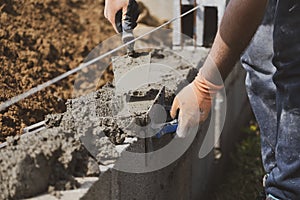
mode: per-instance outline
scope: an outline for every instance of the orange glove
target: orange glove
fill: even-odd
[[[175,119],[177,112],[178,108],[180,110],[179,115],[179,125],[177,131],[177,135],[180,137],[185,137],[188,132],[188,128],[191,127],[198,126],[200,122],[202,122],[206,120],[210,112],[212,103],[216,93],[223,88],[223,84],[219,85],[214,84],[207,80],[203,74],[203,67],[199,71],[199,72],[194,81],[184,88],[175,98],[172,105],[170,112],[171,117]]]

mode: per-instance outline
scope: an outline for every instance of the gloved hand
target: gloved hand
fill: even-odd
[[[124,31],[129,31],[134,29],[137,25],[136,21],[137,21],[139,14],[138,5],[136,1],[134,0],[106,0],[105,2],[104,15],[110,22],[113,26],[116,31],[116,32],[121,33]]]
[[[185,137],[188,132],[189,128],[197,126],[202,122],[206,120],[210,112],[211,106],[216,93],[223,88],[223,84],[218,85],[214,84],[206,79],[201,68],[199,72],[194,81],[184,88],[179,93],[175,98],[172,105],[170,112],[171,117],[175,119],[178,109],[180,110],[178,118],[179,122],[179,125],[177,129],[177,133],[178,137]]]

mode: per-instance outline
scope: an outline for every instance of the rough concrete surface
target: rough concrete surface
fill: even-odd
[[[194,70],[185,60],[167,51],[150,52],[143,54],[147,59],[135,58],[125,56],[118,58],[117,62],[113,62],[115,73],[121,75],[127,72],[123,70],[118,71],[125,63],[129,68],[134,62],[137,66],[154,62],[166,62],[162,60],[169,60],[167,70],[162,72],[159,80],[154,83],[142,86],[134,90],[126,91],[125,99],[132,109],[127,112],[119,112],[124,106],[124,102],[120,97],[124,97],[124,93],[115,94],[115,85],[108,85],[97,91],[81,97],[66,101],[67,111],[61,114],[47,116],[47,129],[19,140],[15,138],[11,138],[6,148],[0,150],[1,163],[0,168],[0,195],[1,199],[16,199],[30,197],[49,191],[56,195],[55,190],[70,190],[80,186],[74,177],[92,175],[97,176],[100,172],[91,156],[102,166],[106,166],[106,170],[102,171],[99,180],[85,196],[84,199],[89,199],[90,195],[94,194],[102,199],[133,199],[142,189],[145,198],[153,196],[165,199],[170,193],[173,187],[166,188],[170,180],[169,175],[173,174],[171,180],[175,191],[176,182],[182,180],[178,177],[179,171],[188,171],[188,161],[173,164],[161,172],[154,172],[149,180],[149,174],[132,175],[111,169],[126,148],[139,152],[145,152],[145,139],[132,140],[127,144],[116,146],[123,143],[127,137],[131,138],[135,136],[127,127],[132,124],[146,125],[149,121],[149,112],[154,103],[164,103],[163,106],[169,107],[179,83],[188,77]],[[150,192],[157,189],[166,192],[152,196]],[[155,184],[160,177],[164,177],[161,184]],[[176,69],[179,73],[172,73],[172,69]],[[131,184],[136,188],[126,187]],[[184,165],[178,169],[177,165]],[[148,190],[149,186],[154,190]],[[154,71],[153,76],[158,74]]]
[[[141,62],[127,56],[119,57],[114,64],[115,71],[125,63],[138,63],[133,69],[139,69],[139,64],[160,63],[170,66],[169,70],[176,69],[181,73],[171,73],[163,67],[161,72],[162,76],[156,82],[128,91],[123,90],[122,93],[115,93],[116,89],[115,85],[108,85],[97,91],[81,97],[67,101],[67,111],[62,114],[46,116],[47,129],[38,133],[20,138],[9,138],[7,147],[0,150],[0,199],[18,199],[30,197],[36,197],[36,199],[54,199],[58,196],[62,199],[99,199],[103,200],[118,199],[124,200],[141,199],[197,199],[206,189],[207,182],[211,181],[214,171],[213,165],[214,161],[213,152],[204,159],[198,160],[198,152],[203,140],[203,135],[198,134],[191,146],[182,157],[168,166],[157,171],[146,173],[127,173],[115,170],[114,166],[122,156],[124,150],[143,153],[160,149],[173,139],[171,135],[166,135],[160,139],[152,138],[152,149],[144,147],[149,146],[149,139],[137,138],[139,129],[128,129],[128,125],[136,124],[141,125],[146,125],[151,122],[149,118],[152,110],[157,117],[153,104],[159,103],[168,109],[177,90],[185,84],[182,80],[186,79],[191,80],[196,71],[191,67],[186,60],[167,50],[157,52],[162,56],[153,56],[153,51],[144,55],[148,58]],[[238,118],[242,109],[241,102],[241,94],[228,97],[235,107],[230,109],[228,115],[230,120]],[[235,81],[237,76],[241,79],[237,70],[229,77],[227,85],[231,85],[231,90],[242,90],[242,84]],[[233,136],[232,132],[233,128],[225,126],[226,133],[220,140],[225,154],[225,149],[223,145],[232,144],[225,140],[232,140]],[[122,111],[126,104],[139,107],[135,112],[131,109]],[[201,66],[201,61],[207,51],[197,52]],[[77,178],[78,177],[94,176],[95,178],[91,180]],[[207,126],[203,125],[200,129],[200,134]],[[152,74],[157,74],[156,69]],[[165,72],[171,75],[165,76]],[[120,75],[128,72],[124,71]],[[125,101],[121,98],[125,96]],[[237,110],[236,105],[240,105]]]
[[[169,50],[159,51],[154,51],[141,53],[139,58],[123,57],[118,57],[113,60],[113,67],[115,75],[115,81],[116,87],[121,86],[122,88],[118,90],[121,93],[126,91],[130,97],[128,103],[131,111],[135,109],[131,104],[138,107],[140,112],[144,110],[149,114],[151,113],[151,104],[160,103],[166,108],[170,106],[175,93],[182,86],[193,79],[197,71],[183,58]],[[81,199],[95,199],[100,196],[102,200],[117,199],[127,200],[138,199],[191,199],[191,191],[189,187],[189,182],[191,179],[191,160],[189,156],[193,150],[189,150],[185,155],[175,162],[164,168],[155,172],[134,174],[122,172],[111,168],[106,168],[100,176],[98,180]],[[130,85],[130,80],[137,80],[144,73],[135,73],[135,70],[139,72],[148,67],[149,69],[148,79],[154,81],[154,83],[144,84],[140,84],[138,89],[135,88],[136,86],[133,81],[132,87],[123,87],[123,81]],[[150,143],[147,139],[139,139],[127,148],[128,151],[148,153],[144,146]],[[152,151],[159,149],[168,143],[172,138],[169,134],[165,137],[159,140],[153,138],[152,146]],[[159,97],[159,94],[163,94],[163,97]],[[145,126],[149,121],[146,120]]]
[[[17,138],[11,138],[6,148],[0,151],[1,162],[0,173],[0,192],[0,199],[16,199],[33,196],[47,191],[51,186],[57,190],[61,190],[77,188],[78,184],[74,179],[74,175],[85,175],[87,165],[84,165],[87,154],[82,147],[79,141],[74,139],[74,135],[70,132],[64,131],[59,128],[53,128],[31,136],[25,137],[18,141]]]

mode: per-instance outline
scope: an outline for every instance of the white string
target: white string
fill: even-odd
[[[78,67],[64,73],[55,78],[37,86],[31,89],[4,102],[0,105],[0,111],[4,110],[10,106],[34,94],[67,77],[73,74],[102,59],[112,54],[138,40],[150,34],[179,19],[185,16],[198,9],[201,6],[197,6],[192,9],[186,12],[181,15],[174,18],[168,21],[161,25],[146,33],[114,49],[105,53],[104,54],[89,61],[85,63],[80,64]]]

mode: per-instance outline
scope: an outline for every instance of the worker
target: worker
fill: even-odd
[[[261,130],[262,158],[266,172],[265,183],[266,200],[287,199],[296,200],[300,198],[300,95],[300,2],[296,0],[247,0],[241,1],[231,0],[227,7],[210,52],[194,81],[187,86],[175,97],[170,114],[174,118],[179,108],[179,127],[177,133],[184,138],[187,128],[203,121],[208,117],[212,100],[216,92],[224,86],[218,78],[218,70],[224,81],[253,38],[252,42],[242,57],[242,63],[247,71],[246,86],[251,105]],[[105,15],[115,27],[114,16],[118,10],[128,11],[128,7],[133,0],[106,0]],[[194,121],[194,114],[200,111],[201,115],[198,121]],[[191,102],[196,94],[197,108]],[[264,27],[256,32],[263,19]],[[264,44],[266,48],[260,48]]]

